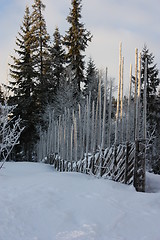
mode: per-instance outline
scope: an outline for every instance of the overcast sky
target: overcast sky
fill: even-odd
[[[129,66],[132,62],[134,70],[134,60],[135,48],[137,48],[141,51],[145,43],[155,56],[155,62],[160,70],[160,0],[86,0],[82,0],[82,21],[87,29],[91,31],[93,38],[86,51],[87,57],[91,56],[95,62],[96,66],[103,69],[108,66],[108,73],[110,77],[114,77],[117,82],[118,74],[119,48],[119,43],[122,42],[122,49],[125,65],[124,70],[126,89],[128,84],[129,74]],[[24,16],[25,7],[27,4],[31,6],[34,0],[0,0],[0,82],[6,82],[8,69],[7,66],[10,61],[10,57],[9,56],[14,54],[15,40]],[[44,14],[46,21],[49,34],[52,36],[56,26],[58,26],[62,36],[69,27],[66,18],[69,13],[69,9],[71,6],[71,0],[42,0],[46,7]]]

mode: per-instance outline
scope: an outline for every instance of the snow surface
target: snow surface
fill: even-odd
[[[151,174],[147,174],[147,189],[148,193],[137,193],[132,186],[129,186],[104,179],[98,179],[92,176],[78,173],[64,173],[56,172],[52,166],[39,163],[17,163],[11,162],[4,165],[0,172],[0,240],[160,240],[160,176]]]

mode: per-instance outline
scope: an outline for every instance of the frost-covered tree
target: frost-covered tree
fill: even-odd
[[[157,66],[158,65],[154,63],[154,57],[153,53],[149,53],[149,50],[146,45],[145,45],[142,51],[142,68],[141,73],[142,91],[142,96],[143,94],[143,85],[144,81],[145,63],[145,59],[147,58],[147,98],[147,114],[150,125],[153,125],[155,120],[156,120],[156,112],[157,108],[155,103],[156,99],[157,94],[158,96],[158,88],[160,85],[160,79],[158,75],[159,73]]]
[[[70,27],[68,31],[66,31],[66,35],[64,37],[64,45],[67,47],[68,51],[66,56],[68,65],[73,73],[72,84],[73,84],[76,91],[78,94],[81,90],[81,84],[84,80],[84,57],[85,57],[84,53],[89,41],[91,41],[91,36],[90,32],[85,29],[84,24],[80,21],[82,17],[81,14],[82,7],[81,2],[81,0],[72,0],[71,5],[72,3],[72,8],[70,9],[70,13],[68,17],[67,16],[67,20],[70,25]]]
[[[63,114],[65,109],[75,109],[77,107],[77,103],[74,98],[74,91],[73,86],[68,83],[70,82],[64,81],[64,83],[62,83],[57,91],[57,93],[55,97],[53,107],[54,105],[55,112],[55,116],[58,116]]]
[[[83,92],[85,96],[89,95],[89,92],[91,92],[91,103],[94,99],[95,102],[97,98],[98,86],[98,70],[97,70],[93,60],[92,58],[89,58],[88,65],[87,63],[86,75],[84,88]]]
[[[146,68],[147,76],[146,96],[147,104],[147,136],[150,140],[151,147],[150,150],[149,157],[152,161],[158,157],[160,152],[158,143],[160,142],[159,137],[160,130],[159,126],[160,118],[159,110],[160,112],[159,106],[159,102],[160,104],[158,93],[158,89],[160,85],[159,71],[154,61],[155,57],[154,57],[153,53],[150,53],[149,50],[146,45],[145,45],[142,51],[142,69],[141,73],[142,73],[141,77],[142,87],[142,96],[143,98],[144,84],[145,66],[145,62],[147,58],[147,70]]]
[[[144,47],[142,50],[142,65],[141,76],[141,80],[142,84],[144,83],[144,79],[145,65],[145,60],[147,57],[147,102],[149,105],[152,101],[152,99],[153,95],[158,94],[157,90],[160,84],[160,79],[158,75],[159,73],[159,71],[157,67],[157,64],[154,63],[154,58],[156,57],[152,54],[154,53],[150,53],[149,50],[145,44]]]
[[[15,106],[9,106],[6,104],[2,105],[0,102],[0,162],[1,160],[0,169],[1,169],[12,151],[14,147],[18,142],[20,135],[23,130],[20,125],[20,118],[16,119],[16,120],[12,118],[12,113],[15,108]]]

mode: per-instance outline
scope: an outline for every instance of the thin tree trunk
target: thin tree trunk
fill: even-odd
[[[109,107],[108,122],[108,132],[107,136],[108,134],[107,139],[107,147],[109,147],[110,149],[111,143],[111,120],[112,106],[112,79],[110,79],[110,92],[109,103]]]
[[[106,107],[107,93],[107,67],[106,69],[106,77],[104,81],[104,98],[103,113],[103,121],[102,132],[102,136],[101,149],[104,149],[105,135],[105,130],[106,116]]]
[[[99,89],[98,94],[99,92],[98,96],[99,104],[99,135],[98,144],[101,148],[101,144],[102,138],[101,140],[102,136],[102,129],[101,124],[102,120],[101,122],[102,107],[102,103],[101,96],[102,95],[101,90],[101,77],[102,77],[100,73],[99,76]]]
[[[70,150],[70,144],[71,130],[71,124],[70,113],[70,109],[68,109],[67,114],[68,112],[67,120],[67,124],[68,122],[67,127],[67,161],[71,160],[70,159],[70,153],[69,148]]]
[[[122,57],[121,70],[121,97],[120,104],[121,102],[120,111],[120,129],[121,141],[123,144],[123,81],[124,67],[124,57]]]
[[[134,102],[134,139],[135,141],[135,136],[136,122],[136,111],[137,97],[137,74],[138,76],[137,72],[138,74],[137,68],[138,70],[138,50],[136,47],[135,52],[135,87]]]
[[[90,129],[90,107],[91,95],[91,91],[89,94],[89,98],[87,95],[87,122],[86,137],[86,158],[88,162],[88,157],[89,147],[89,143]]]
[[[70,145],[70,156],[71,168],[71,172],[73,169],[72,165],[73,167],[73,125],[72,123],[71,130],[71,135],[70,142],[71,140]]]
[[[147,67],[148,63],[147,62],[147,57],[145,60],[145,66],[144,81],[144,86],[143,101],[143,137],[145,141],[147,137],[147,119],[146,121],[147,117]]]
[[[118,136],[119,138],[118,133],[119,113],[120,97],[120,93],[121,79],[121,70],[122,54],[122,43],[120,43],[119,56],[119,80],[118,91],[117,106],[116,116],[115,129],[115,145],[117,145],[118,141]]]
[[[132,82],[132,66],[130,63],[130,76],[129,91],[128,102],[127,117],[127,121],[126,136],[126,140],[128,143],[130,139],[131,141],[131,125],[130,127],[131,121],[131,98]]]
[[[91,133],[91,152],[92,150],[94,154],[93,148],[94,150],[94,138],[96,137],[95,134],[95,104],[93,100],[92,105],[92,121],[91,125],[92,123],[91,130],[92,128]]]
[[[82,143],[82,137],[83,133],[82,128],[82,120],[81,107],[79,103],[78,107],[79,106],[78,114],[79,126],[78,125],[79,129],[79,132],[78,130],[79,134],[79,152],[80,154],[79,155],[81,160],[81,149],[83,148]]]
[[[135,134],[135,138],[136,140],[139,139],[139,129],[140,113],[140,102],[141,86],[141,52],[139,55],[138,73],[138,90],[137,97],[136,112],[136,125]]]
[[[74,113],[74,109],[73,111],[73,119],[74,133],[74,146],[73,144],[74,148],[74,161],[78,162],[77,161],[77,121]]]
[[[86,127],[87,112],[87,106],[85,106],[84,108],[84,112],[83,127],[83,138],[82,147],[83,145],[81,152],[81,157],[82,159],[85,151],[86,139],[86,130],[87,132]]]
[[[95,125],[94,136],[95,134],[93,145],[93,154],[94,154],[96,150],[96,146],[98,145],[96,145],[98,142],[97,131],[98,133],[97,129],[98,131],[97,127],[98,129],[98,110],[99,108],[98,99],[97,97],[96,110],[95,121]]]

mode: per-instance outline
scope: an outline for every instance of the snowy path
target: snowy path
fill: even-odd
[[[63,173],[55,172],[51,166],[38,163],[16,163],[6,163],[4,167],[0,172],[0,240],[98,240],[160,240],[160,176],[156,176],[151,174],[147,174],[147,188],[150,193],[136,193],[133,187],[102,179],[97,179],[93,177],[77,173]]]

